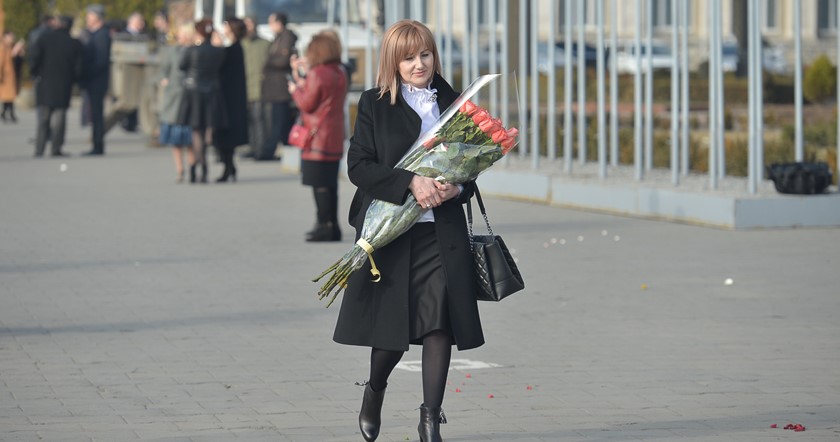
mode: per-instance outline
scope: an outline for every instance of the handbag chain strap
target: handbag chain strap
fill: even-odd
[[[477,183],[474,183],[474,195],[478,203],[480,211],[484,219],[489,235],[494,235],[491,227],[489,221],[484,204],[483,203]],[[473,219],[471,205],[472,207],[472,203],[470,200],[467,205],[468,226],[468,230],[470,241],[470,245],[472,249],[473,238],[474,236],[473,229]]]

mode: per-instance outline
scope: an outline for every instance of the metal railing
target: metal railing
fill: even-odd
[[[605,180],[619,165],[619,121],[617,67],[618,0],[567,0],[563,2],[531,0],[485,0],[481,6],[477,0],[431,0],[423,1],[384,0],[384,28],[401,18],[412,18],[426,22],[436,32],[445,75],[452,81],[456,41],[462,50],[460,70],[463,86],[481,72],[502,73],[502,81],[491,89],[488,99],[491,110],[508,123],[511,117],[510,106],[518,104],[518,125],[521,131],[519,153],[522,158],[530,158],[530,167],[537,169],[544,162],[562,164],[563,173],[573,174],[576,168],[587,163],[587,103],[593,100],[587,96],[585,46],[593,43],[587,36],[593,25],[586,22],[585,11],[594,11],[594,41],[597,54],[595,73],[597,141],[596,157],[598,178]],[[641,182],[653,168],[653,23],[654,17],[653,0],[634,0],[622,2],[622,9],[634,15],[633,68],[633,177]],[[690,112],[689,105],[689,11],[693,0],[670,0],[670,79],[670,182],[676,187],[689,172]],[[705,0],[708,12],[707,31],[709,87],[708,106],[708,187],[715,190],[726,175],[722,47],[722,0]],[[755,194],[764,175],[763,107],[761,17],[764,4],[761,0],[747,0],[748,76],[748,146],[747,191]],[[804,159],[802,107],[802,33],[801,0],[794,2],[795,160]],[[563,20],[563,96],[559,98],[556,88],[555,50],[561,13]],[[538,46],[546,44],[546,90],[541,90]],[[480,41],[489,49],[486,67],[479,64]],[[563,124],[562,155],[558,156],[556,129],[558,124]],[[574,166],[573,132],[577,130],[577,153],[579,166]],[[514,92],[507,89],[512,74],[519,86]],[[546,138],[542,139],[541,117],[546,117]],[[557,118],[558,100],[562,100],[562,120]],[[373,62],[368,56],[366,72],[373,72]],[[454,29],[456,15],[462,19],[458,30]],[[573,98],[575,82],[577,87],[577,110]],[[479,10],[484,10],[485,22],[480,24]],[[840,60],[840,36],[838,32],[837,60]],[[516,56],[516,66],[508,66],[512,55]],[[840,171],[840,140],[838,136],[838,169]],[[517,34],[509,34],[516,20]],[[609,108],[606,103],[607,83],[609,87]],[[577,47],[577,59],[573,60],[573,47]],[[518,42],[518,47],[510,47],[511,39]],[[838,104],[840,108],[840,84],[838,80]],[[366,83],[369,88],[373,80],[368,76]],[[548,37],[541,43],[541,31]],[[609,31],[609,42],[605,41],[605,31]],[[373,20],[368,6],[369,24]]]

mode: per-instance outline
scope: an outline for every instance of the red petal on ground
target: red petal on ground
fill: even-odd
[[[777,424],[772,424],[771,423],[770,428],[777,428]]]
[[[461,391],[461,389],[460,388],[456,388],[455,391],[456,393],[460,393]]]
[[[489,398],[494,398],[494,395],[493,394],[489,394],[488,397]]]
[[[471,374],[466,374],[466,378],[471,378],[472,377]]]

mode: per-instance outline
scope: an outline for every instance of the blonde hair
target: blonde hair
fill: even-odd
[[[430,50],[434,57],[434,70],[436,74],[441,74],[441,63],[434,37],[429,29],[423,24],[417,21],[409,20],[401,20],[392,25],[383,36],[380,52],[380,57],[376,81],[376,85],[380,88],[379,99],[387,93],[391,93],[390,101],[392,105],[396,103],[396,94],[400,87],[399,63],[407,57],[424,50]]]

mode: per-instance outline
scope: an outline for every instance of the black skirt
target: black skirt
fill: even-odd
[[[220,128],[227,127],[228,123],[228,117],[223,102],[223,98],[219,90],[204,91],[196,89],[185,89],[179,108],[177,123],[180,125],[188,126],[194,130],[204,130],[210,128]]]
[[[318,187],[337,188],[338,184],[339,161],[325,161],[301,160],[302,184],[307,186]]]
[[[409,275],[409,336],[411,344],[422,344],[422,337],[433,331],[440,330],[452,336],[449,311],[445,272],[440,257],[440,249],[435,232],[435,226],[433,222],[422,222],[414,225],[407,234],[411,235],[411,261]]]

